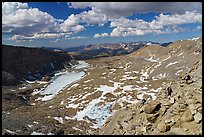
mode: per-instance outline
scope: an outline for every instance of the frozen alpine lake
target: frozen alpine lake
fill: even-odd
[[[86,73],[82,71],[83,72],[66,72],[61,74],[54,77],[53,76],[52,83],[45,88],[45,89],[40,93],[44,95],[48,94],[52,94],[52,95],[56,94],[61,90],[67,85],[72,83],[73,82],[78,80],[82,78],[82,76]]]
[[[60,92],[63,88],[72,83],[81,79],[85,74],[85,72],[83,71],[75,71],[71,72],[62,72],[56,73],[54,77],[52,77],[51,82],[46,88],[41,91],[40,90],[40,94],[45,95],[44,97],[41,97],[36,100],[39,100],[46,101],[51,99]],[[76,69],[86,68],[89,64],[84,61],[79,61],[79,64],[74,66],[75,70]]]

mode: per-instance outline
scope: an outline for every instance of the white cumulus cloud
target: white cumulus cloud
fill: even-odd
[[[98,33],[94,35],[94,38],[101,38],[99,37],[103,38],[109,36],[108,33],[105,33],[99,34]]]
[[[79,19],[74,16],[75,15],[70,15],[67,20],[57,19],[56,19],[52,16],[46,12],[42,12],[37,8],[33,8],[29,7],[27,3],[13,2],[3,2],[2,5],[2,33],[14,34],[13,35],[10,39],[11,40],[27,40],[31,39],[52,38],[67,37],[71,34],[72,34],[76,33],[85,29],[85,27],[84,26],[79,24]]]
[[[83,9],[87,7],[93,8],[93,7],[101,11],[101,13],[102,13],[109,17],[114,17],[129,16],[136,12],[152,12],[173,13],[177,13],[181,14],[186,12],[187,11],[193,11],[195,10],[201,13],[202,11],[202,3],[200,2],[72,2],[68,3],[68,5],[73,8],[79,8]]]
[[[162,34],[167,33],[176,33],[184,31],[188,29],[179,28],[178,25],[184,24],[197,23],[202,23],[202,14],[201,14],[194,11],[190,12],[186,12],[183,14],[171,14],[173,15],[166,14],[168,15],[161,14],[154,20],[150,22],[147,22],[143,20],[139,19],[132,20],[124,18],[124,17],[117,19],[113,19],[110,24],[110,27],[114,27],[114,28],[110,34],[110,36],[114,37],[119,36],[137,36],[144,35],[150,33]]]

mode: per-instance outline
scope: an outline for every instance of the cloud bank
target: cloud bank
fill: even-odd
[[[10,34],[13,36],[8,39],[11,40],[22,40],[49,39],[58,39],[62,38],[67,39],[77,38],[72,36],[72,35],[76,34],[81,31],[86,31],[86,26],[97,25],[100,27],[109,22],[110,24],[109,28],[112,29],[111,33],[109,34],[105,32],[101,34],[96,33],[92,38],[102,38],[110,36],[113,37],[124,36],[138,36],[145,35],[150,33],[155,34],[176,33],[188,30],[179,26],[185,24],[198,23],[202,23],[202,2],[116,2],[71,2],[67,3],[67,7],[72,8],[66,10],[77,9],[84,9],[88,7],[91,9],[77,14],[72,14],[64,20],[59,19],[55,19],[53,16],[46,12],[43,12],[36,8],[29,7],[27,3],[13,2],[2,2],[2,33]],[[155,12],[160,13],[158,17],[157,15],[154,20],[148,22],[141,19],[136,19],[132,20],[127,18],[135,13],[147,13],[149,12]],[[201,26],[197,26],[197,30],[201,29]]]

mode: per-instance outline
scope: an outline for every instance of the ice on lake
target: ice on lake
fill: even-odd
[[[44,95],[48,94],[52,94],[52,95],[56,94],[63,88],[67,85],[75,81],[80,79],[85,73],[86,72],[66,72],[66,73],[56,77],[54,77],[52,83],[45,88],[45,89],[40,93]]]
[[[41,97],[36,100],[39,100],[46,101],[51,99],[60,92],[63,88],[72,83],[81,79],[85,74],[85,72],[83,71],[78,72],[78,71],[69,72],[65,71],[66,72],[60,72],[55,74],[55,76],[51,79],[51,83],[44,89],[40,91],[41,94],[46,96],[42,97]],[[76,69],[79,69],[88,67],[89,64],[84,61],[79,61],[79,64],[76,65],[72,68]]]
[[[73,67],[73,68],[78,69],[85,68],[89,66],[89,64],[84,61],[78,61],[79,64],[78,64],[74,66]]]

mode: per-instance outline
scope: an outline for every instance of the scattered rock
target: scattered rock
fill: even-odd
[[[147,132],[146,127],[143,126],[143,128],[142,126],[140,131],[146,133]]]
[[[196,109],[200,109],[198,108],[202,107],[202,103],[196,103],[195,106]]]
[[[202,114],[198,112],[198,113],[195,114],[194,117],[196,123],[200,123],[200,122],[202,119]]]
[[[150,114],[146,116],[147,121],[153,123],[154,123],[157,118],[158,118],[159,114],[160,113],[155,113],[157,114]]]
[[[171,97],[173,98],[170,98],[170,103],[173,103],[171,104],[175,103],[175,98]]]
[[[139,111],[139,113],[145,112],[144,111],[145,106],[142,106]]]
[[[162,107],[159,112],[162,117],[165,113],[166,113],[167,109],[166,107]]]
[[[171,96],[172,92],[172,88],[171,87],[167,87],[165,93],[166,96]]]
[[[156,101],[153,101],[149,102],[146,106],[145,104],[144,111],[145,113],[150,114],[151,114],[159,110],[161,106],[161,103],[160,103]]]
[[[162,121],[157,125],[157,129],[158,128],[161,133],[162,131],[162,133],[170,130],[170,126],[165,124],[165,123],[166,122]]]
[[[147,123],[146,126],[146,130],[149,131],[152,127],[153,126],[152,123]]]
[[[180,84],[180,87],[183,87],[184,85],[185,84]]]
[[[131,124],[130,126],[129,124],[128,130],[132,130],[130,131],[135,130],[135,125]]]
[[[192,104],[194,101],[194,99],[189,99],[185,101],[188,105]]]
[[[159,102],[161,102],[163,106],[170,106],[171,104],[169,100],[170,99],[163,99]]]
[[[187,105],[181,102],[179,103],[175,102],[173,105],[174,109],[175,109],[179,112],[184,112],[186,110],[187,106]]]
[[[193,116],[190,110],[189,109],[185,111],[181,117],[181,121],[185,122],[189,122],[194,120]]]
[[[187,133],[181,128],[171,128],[171,129],[168,134],[169,135],[187,135]]]
[[[129,127],[129,123],[125,122],[121,122],[121,127],[122,125],[123,129],[127,129]]]
[[[202,107],[200,107],[199,109],[198,107],[198,112],[201,113],[202,113]]]
[[[194,104],[190,104],[188,107],[193,115],[197,112],[196,108]]]

